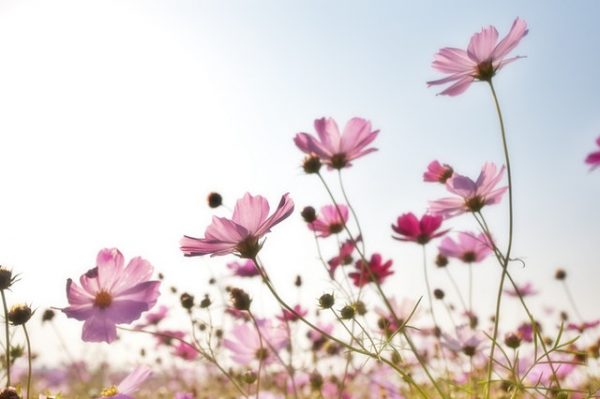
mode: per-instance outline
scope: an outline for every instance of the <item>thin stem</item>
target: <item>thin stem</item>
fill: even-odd
[[[444,267],[444,268],[449,279],[454,289],[465,312],[468,312],[468,309],[464,299],[462,295],[462,293],[456,281],[453,277],[448,268],[449,267]]]
[[[362,239],[362,252],[365,253],[365,240],[358,217],[346,193],[342,177],[341,169],[338,169],[338,179],[342,194],[346,203],[349,208],[357,226],[358,231],[359,235]]]
[[[563,280],[563,285],[565,292],[572,307],[577,317],[581,323],[585,322],[579,311],[573,296],[566,282],[566,281]]]
[[[28,332],[25,324],[23,324],[23,330],[25,335],[27,347],[28,365],[27,387],[27,399],[31,398],[30,397],[31,391],[32,364],[32,357],[30,340]]]
[[[488,80],[498,116],[501,132],[508,182],[509,212],[509,226],[508,243],[506,253],[502,267],[502,275],[500,280],[496,302],[496,306],[492,342],[489,359],[487,374],[487,379],[485,393],[485,398],[489,399],[490,395],[490,387],[492,375],[493,361],[499,326],[502,295],[504,285],[507,273],[507,268],[512,248],[513,234],[513,207],[512,184],[512,177],[509,153],[506,138],[506,133],[502,114],[496,92],[491,80]]]
[[[10,350],[10,337],[9,328],[8,313],[8,309],[6,300],[4,290],[0,290],[0,293],[2,298],[4,313],[5,325],[5,329],[6,351],[5,355],[6,361],[6,369],[7,373],[6,384],[7,389],[10,385],[10,378],[11,374],[10,371],[11,367]]]
[[[468,263],[469,273],[469,311],[470,317],[474,317],[473,308],[473,272],[472,263]]]
[[[429,280],[427,268],[426,253],[425,245],[422,245],[423,259],[423,266],[424,276],[426,287],[428,298],[430,308],[433,322],[435,327],[439,328],[435,315],[431,288]]]

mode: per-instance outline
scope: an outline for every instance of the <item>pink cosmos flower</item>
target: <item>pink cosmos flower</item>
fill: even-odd
[[[594,328],[600,325],[600,320],[595,320],[590,322],[572,323],[568,323],[566,329],[570,331],[577,331],[582,334],[586,330]]]
[[[133,395],[147,379],[151,376],[152,372],[147,366],[139,366],[116,386],[112,386],[103,390],[100,397],[105,398],[109,397],[115,399],[133,399]]]
[[[164,305],[160,305],[158,309],[152,312],[145,313],[144,322],[136,325],[135,329],[141,329],[146,327],[158,325],[161,321],[165,319],[168,313],[168,307]]]
[[[330,278],[334,279],[335,272],[337,268],[341,265],[347,265],[352,263],[353,261],[352,255],[356,247],[355,243],[360,242],[362,238],[359,235],[355,240],[349,239],[342,244],[339,249],[339,254],[328,261]]]
[[[486,235],[482,233],[475,235],[474,233],[460,232],[458,235],[458,240],[456,243],[452,238],[448,237],[444,238],[439,248],[440,253],[445,256],[459,259],[466,263],[475,263],[480,262],[486,258],[492,251],[491,245]]]
[[[382,258],[380,254],[374,253],[371,258],[367,266],[363,260],[358,260],[355,264],[356,272],[349,273],[349,277],[351,277],[355,286],[360,287],[375,281],[380,285],[386,278],[395,273],[391,269],[393,261],[391,259],[382,264]]]
[[[453,174],[453,168],[446,164],[442,165],[439,161],[435,160],[428,165],[427,170],[423,175],[423,180],[426,182],[436,182],[444,184]]]
[[[327,205],[322,207],[319,215],[318,215],[316,220],[308,224],[309,229],[316,232],[318,236],[323,238],[331,235],[340,233],[344,228],[348,220],[348,207],[344,205],[340,204],[338,205]]]
[[[384,322],[380,323],[380,327],[383,327],[390,332],[396,331],[400,326],[402,324],[409,322],[411,325],[420,317],[421,313],[420,309],[415,301],[409,298],[404,298],[399,302],[393,297],[388,300],[400,324],[396,324],[395,320],[387,307],[382,307],[376,306],[374,310],[379,317],[379,320]]]
[[[443,332],[441,341],[442,345],[453,352],[457,353],[461,352],[470,357],[472,357],[482,349],[481,344],[485,342],[485,338],[481,332],[472,330],[466,326],[462,326],[456,329],[456,337],[453,337]]]
[[[188,343],[179,341],[175,345],[173,351],[173,355],[174,355],[185,360],[193,360],[197,358],[199,353],[197,349],[192,345]]]
[[[286,218],[293,212],[294,204],[287,194],[283,195],[277,208],[273,214],[269,216],[269,205],[266,199],[259,195],[253,196],[247,192],[242,199],[238,199],[231,219],[214,216],[211,223],[206,229],[204,238],[197,238],[185,236],[180,241],[181,249],[186,256],[197,256],[209,254],[213,256],[224,255],[232,253],[244,258],[254,258],[261,249],[260,237],[269,232],[271,228]]]
[[[279,351],[288,345],[288,338],[284,329],[273,326],[271,320],[258,320],[258,325],[263,339],[261,347],[261,340],[256,328],[248,323],[236,325],[230,333],[232,337],[223,339],[223,345],[232,352],[232,360],[241,365],[248,365],[254,361],[261,361],[265,364],[271,363],[275,358],[271,350]]]
[[[278,320],[282,321],[283,322],[288,321],[292,321],[292,322],[300,320],[299,316],[302,317],[306,316],[308,312],[307,310],[303,308],[298,304],[293,307],[295,313],[288,311],[290,310],[284,309],[282,311],[282,315],[280,315],[276,316]]]
[[[473,35],[466,51],[458,48],[443,48],[435,55],[432,67],[438,71],[450,75],[445,78],[427,82],[429,86],[455,82],[439,94],[454,96],[461,94],[476,80],[483,81],[490,81],[496,72],[508,64],[522,57],[518,56],[509,58],[506,57],[519,43],[522,38],[527,35],[528,31],[526,22],[520,18],[516,18],[508,35],[498,43],[498,33],[495,27],[491,26],[482,29],[482,31]]]
[[[533,286],[532,282],[528,282],[522,286],[518,286],[516,290],[513,288],[508,288],[504,289],[504,293],[510,296],[514,297],[518,297],[519,295],[523,297],[536,295],[538,292]]]
[[[257,276],[260,274],[254,263],[250,258],[243,263],[234,261],[227,264],[228,268],[233,271],[233,275],[241,277],[252,277]]]
[[[411,241],[423,245],[429,242],[431,239],[440,237],[449,231],[445,230],[435,233],[440,227],[443,220],[442,216],[436,215],[430,215],[426,214],[422,216],[420,220],[412,213],[406,213],[398,217],[396,225],[392,225],[393,230],[401,236],[393,236],[393,238],[402,241]]]
[[[69,278],[67,282],[67,297],[70,305],[62,310],[67,316],[84,322],[82,336],[83,341],[90,342],[105,342],[110,343],[116,339],[116,324],[130,323],[138,319],[142,312],[146,311],[153,307],[159,295],[160,281],[149,281],[153,271],[152,265],[147,261],[139,257],[133,258],[125,268],[124,259],[120,251],[114,248],[101,250],[97,256],[96,266],[80,277],[81,288]]]
[[[299,133],[295,136],[294,141],[298,148],[309,155],[316,154],[326,164],[331,168],[338,169],[352,166],[350,161],[377,150],[374,148],[366,148],[377,136],[379,131],[372,131],[370,122],[361,118],[352,118],[346,125],[342,134],[340,134],[337,124],[332,118],[315,119],[314,125],[319,137],[318,139],[313,136],[306,133]]]
[[[478,212],[486,205],[498,204],[508,187],[495,188],[502,178],[505,169],[503,165],[498,172],[495,164],[491,163],[486,163],[482,168],[481,173],[475,182],[467,177],[455,173],[446,183],[446,189],[459,197],[443,198],[435,201],[431,201],[429,211],[433,214],[441,215],[447,218],[459,215],[466,212]]]
[[[600,149],[599,151],[593,152],[589,154],[586,158],[585,162],[591,165],[592,170],[598,167],[600,167]],[[599,136],[596,140],[597,145],[600,146],[600,138]]]

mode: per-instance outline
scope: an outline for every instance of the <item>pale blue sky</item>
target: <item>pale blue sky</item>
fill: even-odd
[[[98,248],[119,246],[128,258],[142,254],[184,287],[203,293],[204,269],[218,270],[228,259],[183,259],[176,244],[182,234],[201,235],[211,216],[203,201],[210,190],[222,191],[230,205],[247,191],[266,195],[274,205],[282,193],[289,191],[299,207],[325,204],[327,199],[316,179],[300,174],[301,155],[291,142],[296,131],[311,131],[313,118],[331,115],[342,124],[353,115],[368,118],[381,133],[374,145],[381,150],[358,161],[346,174],[347,187],[360,215],[369,248],[395,259],[397,279],[386,284],[389,292],[416,297],[423,295],[419,250],[391,240],[389,225],[405,211],[424,212],[428,200],[446,195],[441,188],[422,184],[421,172],[432,158],[453,164],[458,171],[475,177],[484,161],[503,162],[498,124],[489,91],[478,83],[458,98],[436,97],[437,88],[426,89],[425,81],[441,76],[429,67],[435,52],[442,46],[466,47],[472,34],[488,23],[496,26],[503,37],[517,15],[529,22],[530,33],[513,53],[528,56],[504,69],[495,80],[505,115],[514,171],[516,211],[515,254],[527,260],[527,268],[515,271],[520,281],[531,280],[548,295],[542,301],[567,305],[552,276],[558,265],[569,269],[569,281],[587,318],[597,317],[600,222],[600,170],[590,174],[583,161],[600,132],[599,62],[600,52],[600,3],[552,1],[454,2],[262,1],[120,1],[3,1],[0,5],[0,165],[3,193],[0,197],[0,263],[12,266],[24,276],[13,296],[40,307],[65,305],[64,282],[92,267]],[[315,270],[310,301],[325,286],[310,237],[297,214],[273,230],[263,255],[282,285],[299,270]],[[476,271],[480,311],[489,314],[499,270],[491,261]],[[500,242],[505,240],[506,203],[489,211]],[[62,322],[71,337],[77,337],[81,323],[71,320]],[[449,222],[455,229],[475,227],[468,217]],[[466,274],[457,263],[452,267],[460,281]],[[434,285],[445,286],[443,275],[433,276]]]

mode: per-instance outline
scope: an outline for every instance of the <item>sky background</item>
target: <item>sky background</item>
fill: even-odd
[[[40,309],[66,306],[65,281],[93,267],[98,249],[117,246],[128,259],[141,254],[168,276],[163,292],[172,284],[201,296],[210,273],[221,274],[229,258],[183,258],[177,244],[183,234],[202,236],[212,214],[204,202],[208,191],[220,191],[231,208],[246,191],[266,196],[274,207],[282,194],[289,191],[299,211],[272,231],[261,255],[276,282],[295,301],[288,288],[299,271],[306,282],[302,298],[309,307],[329,285],[316,256],[312,237],[297,214],[304,205],[322,206],[329,200],[316,178],[304,175],[299,167],[303,157],[291,140],[298,131],[313,132],[313,119],[330,115],[342,125],[353,116],[368,118],[381,133],[374,144],[380,151],[356,161],[344,174],[345,184],[363,227],[368,251],[394,259],[396,275],[383,286],[392,296],[417,298],[425,294],[419,247],[392,241],[390,225],[401,212],[425,212],[428,201],[447,195],[441,186],[422,184],[422,172],[433,158],[453,165],[457,171],[476,178],[484,161],[503,162],[499,128],[489,89],[483,84],[474,84],[465,94],[454,98],[436,96],[437,88],[426,89],[425,81],[441,77],[430,66],[434,53],[443,46],[466,48],[471,35],[490,23],[504,36],[517,15],[527,21],[531,31],[512,54],[528,56],[500,72],[494,80],[505,117],[514,175],[515,229],[514,255],[522,258],[527,266],[512,265],[517,281],[532,281],[544,295],[531,301],[538,310],[544,303],[569,310],[564,293],[553,277],[556,268],[563,267],[585,319],[598,317],[600,171],[590,172],[583,162],[600,132],[600,24],[600,3],[595,1],[416,2],[316,1],[1,1],[0,12],[0,263],[14,269],[22,279],[9,295],[9,302],[25,301]],[[475,267],[475,306],[482,315],[491,315],[499,276],[498,266],[490,261]],[[506,243],[507,201],[486,211],[500,244]],[[77,347],[82,323],[59,316],[58,323],[66,338]],[[57,346],[48,329],[34,329],[34,345],[39,352]],[[503,315],[514,322],[524,319],[519,307],[507,299]],[[466,216],[447,222],[454,230],[475,229],[472,219]],[[466,268],[456,262],[449,267],[466,290]],[[443,273],[431,269],[433,285],[451,291]],[[252,291],[259,303],[267,296],[257,284]],[[91,350],[106,353],[106,345],[93,345]],[[337,191],[334,173],[325,175]]]

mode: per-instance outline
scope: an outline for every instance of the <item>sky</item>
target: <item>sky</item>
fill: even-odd
[[[66,306],[65,281],[93,267],[98,249],[117,246],[127,259],[141,255],[167,276],[164,293],[169,283],[201,296],[210,274],[221,275],[229,258],[183,258],[177,243],[183,234],[202,236],[212,214],[204,201],[210,190],[222,193],[229,208],[246,192],[267,196],[273,208],[283,193],[289,192],[297,207],[326,205],[329,199],[316,178],[301,173],[302,156],[291,140],[298,131],[313,132],[313,119],[333,116],[341,126],[354,115],[368,119],[381,131],[374,145],[380,150],[356,161],[343,175],[348,193],[359,215],[368,250],[394,259],[395,277],[383,286],[392,296],[418,298],[424,295],[420,248],[392,241],[390,226],[402,212],[424,213],[430,200],[445,196],[444,188],[423,184],[421,175],[433,158],[453,165],[458,172],[475,177],[485,161],[503,163],[499,126],[488,88],[477,83],[459,97],[436,96],[437,88],[427,88],[425,82],[440,77],[430,66],[435,51],[446,46],[465,48],[471,35],[486,25],[495,25],[503,37],[517,15],[527,21],[531,32],[512,53],[527,56],[498,73],[495,83],[505,118],[514,176],[515,220],[514,254],[526,262],[511,266],[518,282],[532,281],[544,294],[531,302],[539,308],[548,302],[568,311],[565,294],[552,276],[559,266],[569,271],[568,281],[585,318],[597,318],[600,221],[600,171],[590,172],[583,160],[600,134],[600,107],[598,67],[600,60],[600,3],[593,1],[418,2],[302,1],[16,1],[2,0],[0,12],[0,264],[13,268],[22,278],[8,297],[11,303],[24,301],[39,309]],[[312,236],[296,213],[271,232],[261,255],[279,287],[288,287],[296,273],[302,273],[306,284],[301,297],[309,307],[329,285],[317,259]],[[491,315],[500,270],[491,260],[474,269],[477,310]],[[506,244],[507,201],[486,211],[499,243]],[[77,342],[82,323],[60,317],[57,324],[70,342]],[[454,231],[476,229],[472,219],[465,216],[447,223]],[[44,327],[33,332],[38,351],[54,340]],[[517,305],[505,300],[505,317],[520,321],[524,316]],[[457,263],[450,266],[461,286],[466,287],[466,269]],[[433,286],[449,287],[442,273],[431,269]],[[259,303],[269,298],[258,285],[251,288]],[[326,178],[339,196],[335,174],[326,172]],[[92,349],[104,353],[108,346],[94,344]],[[331,254],[336,243],[330,241],[325,247]],[[228,216],[225,208],[215,213]]]

